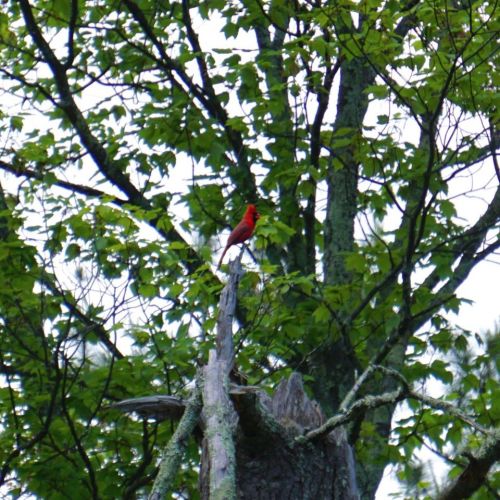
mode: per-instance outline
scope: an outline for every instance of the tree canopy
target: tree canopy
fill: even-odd
[[[494,258],[499,246],[500,197],[498,67],[499,6],[492,0],[380,0],[162,1],[15,0],[3,2],[0,14],[0,235],[0,491],[14,498],[31,494],[41,498],[134,498],[147,496],[156,475],[161,451],[175,430],[174,424],[124,416],[110,404],[127,398],[157,394],[187,397],[213,343],[219,297],[226,274],[215,270],[216,255],[225,242],[225,231],[240,219],[248,203],[255,203],[261,215],[240,283],[235,325],[236,365],[247,384],[273,391],[280,380],[297,371],[326,416],[341,419],[353,450],[360,497],[373,498],[386,467],[391,465],[409,498],[495,498],[500,476],[488,472],[500,457],[498,365],[498,331],[487,335],[459,328],[448,319],[467,298],[456,293],[478,263]],[[192,439],[174,484],[175,498],[196,498],[200,448]],[[435,483],[417,454],[428,449],[449,469],[447,484]],[[394,413],[400,401],[405,411]]]

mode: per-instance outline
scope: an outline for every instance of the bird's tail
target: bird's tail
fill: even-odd
[[[227,245],[224,249],[217,266],[217,270],[219,270],[222,263],[224,257],[229,247]]]

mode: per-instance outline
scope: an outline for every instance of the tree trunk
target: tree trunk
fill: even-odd
[[[342,428],[337,429],[326,436],[306,443],[300,443],[295,439],[306,431],[321,425],[324,419],[318,404],[310,400],[305,393],[300,375],[293,373],[289,380],[281,382],[272,398],[254,388],[241,387],[241,394],[231,394],[239,419],[239,424],[235,440],[238,497],[242,499],[326,499],[349,500],[358,498],[353,455]],[[201,480],[202,498],[209,498],[208,453],[203,453],[201,469]]]

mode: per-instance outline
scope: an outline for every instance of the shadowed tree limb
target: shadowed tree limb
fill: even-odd
[[[111,203],[121,207],[130,202],[127,200],[94,188],[80,184],[73,183],[62,179],[56,179],[52,184],[75,193],[90,197],[94,197],[98,198],[102,197],[106,197],[110,199]],[[45,174],[41,171],[36,171],[29,168],[11,164],[0,160],[0,169],[10,173],[20,178],[43,180]]]
[[[500,431],[497,430],[489,436],[483,444],[480,449],[474,452],[465,454],[469,460],[463,471],[457,478],[450,482],[446,488],[437,498],[437,500],[460,500],[468,498],[483,485],[487,475],[490,470],[500,459]]]

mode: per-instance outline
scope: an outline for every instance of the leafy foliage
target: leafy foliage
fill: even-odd
[[[1,140],[0,259],[1,484],[13,498],[28,493],[44,498],[133,498],[148,491],[157,469],[158,450],[173,433],[170,425],[125,418],[106,406],[128,397],[159,393],[185,395],[212,342],[220,283],[210,263],[222,243],[214,236],[238,220],[246,203],[256,203],[262,215],[256,230],[254,260],[241,283],[237,333],[237,365],[249,382],[271,388],[293,370],[301,371],[326,414],[337,412],[358,375],[375,363],[395,371],[415,388],[439,383],[440,392],[486,429],[498,425],[497,333],[485,340],[456,328],[445,313],[459,311],[462,301],[457,290],[477,263],[493,256],[499,245],[497,232],[500,211],[499,172],[495,152],[498,142],[498,7],[494,1],[446,1],[230,2],[159,2],[148,0],[113,2],[21,0],[7,4],[0,15]],[[415,456],[426,447],[452,464],[451,475],[463,470],[462,449],[479,449],[483,436],[455,416],[411,400],[390,431],[395,406],[370,411],[349,430],[359,466],[358,481],[363,497],[373,496],[386,465],[394,465],[416,499],[429,486]],[[196,499],[197,445],[193,443],[177,483],[177,494]],[[358,396],[392,390],[399,381],[379,369],[359,390]],[[475,494],[486,499],[500,479],[495,476]],[[476,207],[467,197],[472,194],[482,200]]]

